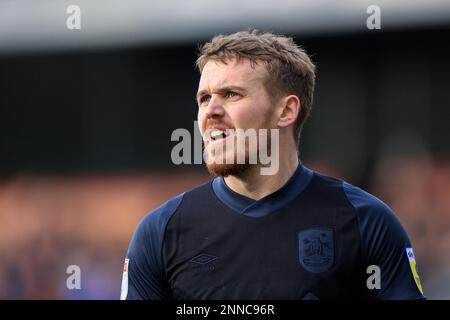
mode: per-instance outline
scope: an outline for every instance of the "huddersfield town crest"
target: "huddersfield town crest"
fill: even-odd
[[[309,229],[298,232],[299,255],[300,265],[306,270],[313,273],[321,273],[327,271],[334,264],[334,245],[333,230],[329,228],[317,228],[313,229]]]

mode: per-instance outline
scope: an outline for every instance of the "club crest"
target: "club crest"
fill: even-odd
[[[334,264],[334,245],[333,230],[329,228],[317,228],[313,229],[309,229],[298,232],[298,235],[299,260],[302,267],[306,270],[313,273],[321,273],[327,271]]]

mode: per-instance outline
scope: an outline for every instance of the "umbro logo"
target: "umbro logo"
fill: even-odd
[[[199,254],[189,261],[191,262],[202,265],[207,264],[217,259],[218,257],[206,254]]]
[[[194,272],[198,274],[201,273],[206,273],[214,271],[216,268],[216,262],[218,261],[218,257],[211,255],[203,253],[196,256],[190,260],[190,262],[193,268]]]

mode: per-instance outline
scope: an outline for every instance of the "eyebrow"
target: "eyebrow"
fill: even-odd
[[[248,91],[242,87],[237,86],[233,85],[227,85],[222,87],[221,87],[216,90],[215,91],[220,94],[222,94],[231,91],[239,91],[245,94]],[[196,98],[197,101],[200,97],[209,92],[208,90],[201,90],[197,93]]]

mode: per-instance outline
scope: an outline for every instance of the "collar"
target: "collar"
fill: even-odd
[[[306,187],[311,180],[313,175],[313,171],[307,168],[299,161],[299,165],[294,173],[291,177],[281,188],[259,200],[255,200],[242,195],[232,190],[227,186],[223,177],[217,177],[213,179],[212,186],[214,192],[221,202],[234,211],[249,217],[263,217],[285,206],[300,194]]]

